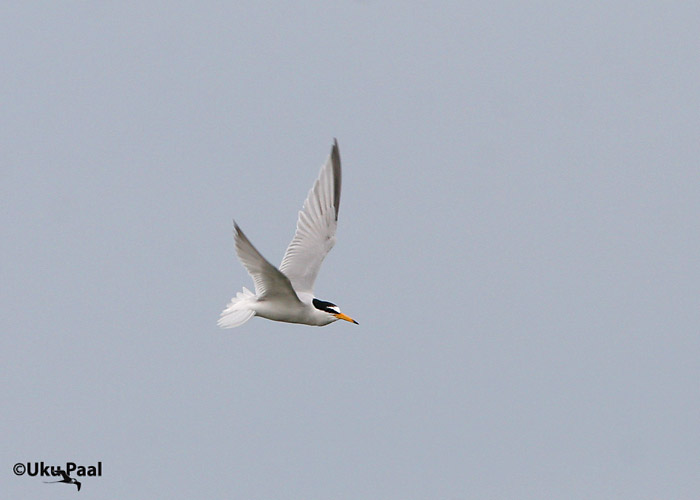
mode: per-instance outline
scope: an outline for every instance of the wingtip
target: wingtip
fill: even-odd
[[[334,198],[335,218],[336,222],[338,219],[340,198],[342,173],[341,172],[341,162],[337,138],[334,138],[334,144],[333,144],[330,156],[334,175]]]

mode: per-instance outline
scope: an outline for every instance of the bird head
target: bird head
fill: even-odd
[[[341,312],[338,306],[330,302],[324,301],[314,298],[312,302],[314,307],[319,310],[332,316],[335,318],[333,321],[340,319],[356,324],[360,324],[358,322],[346,315]]]

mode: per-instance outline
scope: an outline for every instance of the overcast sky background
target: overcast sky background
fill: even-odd
[[[681,2],[366,2],[4,2],[0,10],[0,231],[1,490],[12,499],[75,498],[75,487],[12,474],[15,462],[103,464],[103,478],[85,478],[79,498],[406,499],[449,498],[528,499],[697,499],[700,488],[700,184],[699,7]],[[334,139],[338,138],[344,170],[338,239],[317,280],[316,296],[336,303],[361,325],[339,322],[320,329],[253,319],[238,330],[219,330],[215,321],[232,294],[253,282],[233,254],[233,217],[267,259],[278,264],[294,231],[297,213]]]

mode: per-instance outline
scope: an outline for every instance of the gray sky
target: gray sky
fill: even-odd
[[[2,435],[0,489],[13,499],[75,498],[74,488],[11,473],[15,462],[103,464],[103,478],[85,478],[80,498],[405,499],[449,498],[696,499],[700,488],[700,278],[698,220],[700,198],[699,7],[661,2],[365,2],[179,2],[5,2],[0,9],[0,198]],[[231,219],[235,218],[267,259],[278,264],[293,233],[297,213],[335,137],[339,140],[344,171],[338,242],[317,279],[316,295],[339,304],[360,326],[341,322],[320,329],[254,319],[237,330],[219,331],[215,321],[231,295],[252,282],[234,256]]]

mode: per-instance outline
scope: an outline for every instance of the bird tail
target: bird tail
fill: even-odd
[[[250,306],[255,299],[255,294],[243,286],[243,291],[236,294],[236,295],[222,312],[218,321],[218,326],[222,328],[232,328],[240,326],[246,322],[256,314]]]

